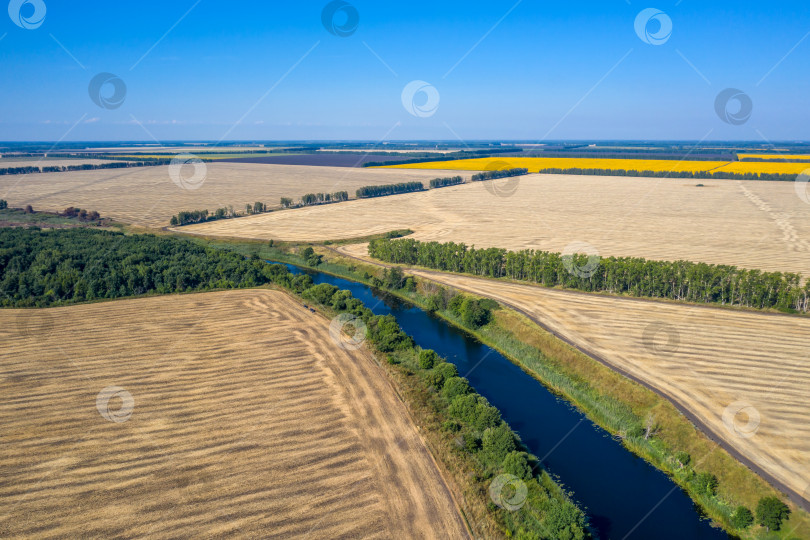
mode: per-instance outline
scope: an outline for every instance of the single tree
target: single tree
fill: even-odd
[[[768,531],[772,530],[776,531],[780,530],[783,521],[789,517],[790,509],[780,499],[774,496],[766,497],[759,500],[756,510],[756,515],[757,523],[765,527]]]

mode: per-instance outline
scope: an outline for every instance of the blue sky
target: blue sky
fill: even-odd
[[[807,140],[810,105],[810,9],[805,2],[770,2],[671,0],[603,0],[596,2],[541,2],[537,0],[473,2],[411,0],[407,2],[351,0],[360,18],[355,32],[345,38],[331,34],[321,22],[326,2],[222,1],[196,0],[113,2],[40,0],[48,9],[43,23],[36,29],[21,28],[7,15],[0,23],[0,60],[3,76],[0,106],[0,140],[160,140],[421,139],[553,139]],[[754,112],[742,126],[724,123],[715,111],[715,97],[726,88],[738,88],[750,97]],[[100,72],[114,73],[127,85],[122,106],[109,110],[94,103],[87,92],[91,79]],[[646,44],[633,28],[637,15],[645,8],[656,8],[672,21],[672,35],[661,45]],[[402,90],[414,79],[431,84],[440,98],[438,105],[420,118],[403,107]],[[35,19],[35,5],[22,5],[23,18]],[[645,28],[655,36],[660,24],[653,19]],[[421,93],[415,96],[417,109],[427,97]],[[345,13],[337,12],[336,25],[343,25]]]

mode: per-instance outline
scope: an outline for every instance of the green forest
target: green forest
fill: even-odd
[[[410,239],[391,240],[378,238],[369,244],[369,255],[385,262],[420,266],[450,272],[457,272],[494,278],[505,278],[535,283],[551,287],[557,286],[591,292],[604,292],[634,296],[765,309],[770,308],[784,311],[807,313],[810,308],[810,282],[801,285],[800,274],[743,269],[737,267],[684,261],[650,261],[642,258],[612,257],[595,259],[583,254],[565,256],[561,254],[535,250],[509,251],[498,248],[478,249],[455,243],[422,242]],[[569,269],[587,268],[588,272],[573,272]]]
[[[233,253],[203,247],[191,241],[150,235],[128,235],[102,230],[82,228],[46,231],[37,229],[3,228],[0,232],[0,305],[8,307],[41,307],[154,293],[161,294],[259,286],[270,282],[267,265],[260,261],[252,261]]]

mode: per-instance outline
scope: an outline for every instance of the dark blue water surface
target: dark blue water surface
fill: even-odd
[[[316,284],[327,283],[350,291],[377,315],[393,315],[401,327],[420,347],[432,349],[457,366],[460,374],[468,379],[475,390],[501,411],[504,419],[518,433],[530,452],[539,457],[546,468],[566,488],[573,491],[575,500],[587,511],[592,527],[604,539],[728,539],[727,533],[710,526],[687,495],[664,474],[630,452],[603,430],[593,424],[580,412],[552,394],[543,386],[496,351],[454,327],[416,307],[364,285],[310,270],[287,265],[292,273],[308,273]]]

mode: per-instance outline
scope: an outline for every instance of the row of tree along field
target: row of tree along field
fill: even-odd
[[[361,165],[364,167],[374,167],[412,164],[425,162],[444,161],[451,161],[474,158],[480,158],[498,154],[515,153],[522,153],[523,149],[519,147],[505,147],[501,148],[491,148],[479,150],[467,150],[445,154],[443,154],[439,157],[424,156],[420,157],[410,157],[406,159],[390,161],[374,162],[368,162]]]
[[[490,171],[486,171],[472,176],[472,181],[484,181],[502,178],[526,175],[529,173],[528,168],[513,168],[511,169],[507,169]]]
[[[170,164],[171,160],[152,160],[150,161],[143,161],[123,162],[119,161],[100,164],[89,164],[58,166],[28,166],[4,168],[0,169],[0,175],[11,175],[79,171],[84,171],[102,169],[113,169],[137,167],[154,166],[166,165]]]
[[[453,177],[437,178],[430,180],[429,184],[431,189],[435,189],[457,185],[464,183],[463,177],[459,176],[455,176]]]
[[[796,175],[771,173],[740,173],[701,171],[663,171],[611,169],[587,168],[545,168],[539,170],[538,174],[584,175],[637,177],[654,178],[672,178],[705,179],[755,180],[778,181],[796,181]]]
[[[656,298],[805,313],[810,312],[810,281],[802,287],[800,274],[743,269],[731,266],[679,261],[650,261],[642,258],[618,257],[601,258],[582,254],[565,255],[543,251],[529,250],[513,252],[498,248],[478,249],[455,243],[421,242],[411,239],[390,240],[380,239],[370,242],[369,253],[372,257],[391,263],[414,265],[450,272],[458,272],[494,278],[505,278],[535,283],[550,287],[560,287],[591,292],[604,292],[642,297]]]
[[[260,202],[256,202],[253,204],[246,204],[244,214],[235,211],[232,206],[219,208],[212,213],[206,210],[181,211],[170,219],[170,226],[180,226],[207,222],[238,217],[245,215],[250,215],[263,213],[269,211],[264,203]]]
[[[212,212],[204,210],[181,211],[170,219],[170,226],[180,226],[258,214],[273,211],[265,203],[257,202],[252,205],[247,203],[244,214],[234,210],[232,206],[220,208]],[[303,195],[298,202],[288,197],[280,197],[280,208],[287,209],[345,202],[349,200],[349,194],[346,190],[332,193],[311,193]],[[364,186],[357,190],[357,198],[369,198],[386,196],[426,190],[422,182],[408,182],[395,184],[375,186]],[[434,189],[465,183],[461,176],[445,178],[437,178],[430,181],[430,187]]]
[[[218,208],[212,213],[207,210],[181,211],[170,219],[171,226],[180,226],[234,218],[271,212],[274,210],[263,202],[256,202],[252,204],[246,204],[244,213],[234,210],[233,206]],[[347,201],[350,197],[347,191],[342,191],[333,193],[317,193],[305,194],[297,204],[291,198],[281,197],[280,202],[281,208],[294,208]]]
[[[356,192],[357,198],[370,198],[388,196],[426,190],[422,182],[406,182],[395,184],[367,186],[359,188]]]

